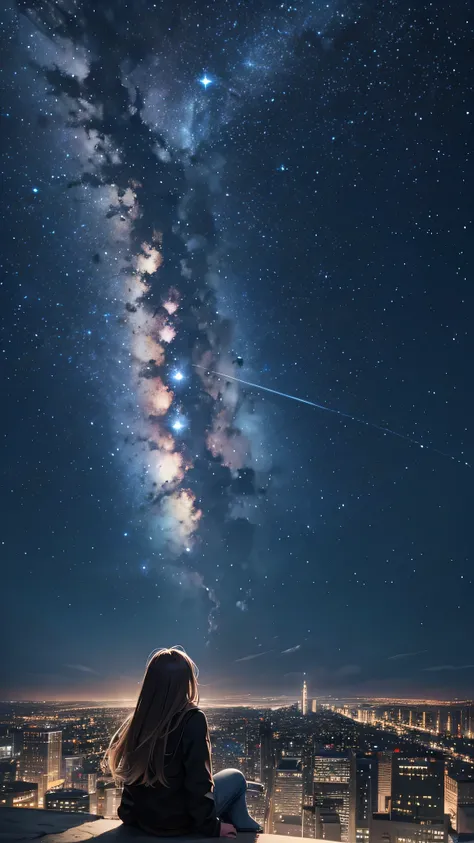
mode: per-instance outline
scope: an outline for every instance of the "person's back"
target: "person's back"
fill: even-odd
[[[217,774],[215,783],[212,774],[210,742],[206,717],[198,707],[197,671],[193,662],[181,649],[159,650],[149,662],[135,711],[124,723],[113,737],[106,755],[105,764],[124,787],[118,814],[124,823],[137,826],[150,833],[161,836],[175,836],[197,832],[209,837],[235,837],[236,829],[233,822],[243,831],[259,831],[259,826],[248,814],[245,801],[246,781],[238,770],[227,770]]]
[[[209,837],[219,836],[219,822],[216,815],[213,799],[206,796],[212,790],[212,781],[206,737],[207,733],[207,722],[205,716],[201,710],[194,708],[186,714],[179,728],[171,733],[168,740],[164,768],[167,785],[156,782],[154,786],[143,784],[135,784],[125,785],[118,816],[125,822],[138,824],[145,830],[152,831],[171,836],[184,834],[197,830]]]

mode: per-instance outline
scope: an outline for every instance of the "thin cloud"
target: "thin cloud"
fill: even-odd
[[[417,656],[423,654],[427,652],[427,650],[420,650],[422,651],[417,651],[405,653],[396,654],[392,656],[388,657],[387,661],[388,660],[400,660]]]
[[[64,666],[69,669],[78,671],[84,673],[96,675],[99,675],[96,671],[89,667],[81,664],[67,664]]]
[[[262,657],[274,651],[271,650],[269,651],[265,651],[260,653],[248,655],[235,660],[235,663],[240,662],[244,662],[253,660]]]
[[[294,646],[289,648],[282,651],[281,654],[288,654],[293,653],[301,649],[302,644],[298,644]]]
[[[474,669],[474,664],[470,664],[458,665],[446,664],[448,665],[441,665],[428,667],[423,669],[423,671],[428,672],[453,671],[463,670]]]
[[[349,664],[341,667],[335,672],[335,676],[340,678],[344,678],[348,677],[355,676],[361,673],[361,667],[356,664]]]

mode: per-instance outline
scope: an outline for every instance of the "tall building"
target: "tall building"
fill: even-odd
[[[259,728],[260,750],[260,780],[269,790],[271,787],[274,767],[273,746],[273,735],[271,723],[268,719],[261,719]]]
[[[314,806],[307,804],[303,804],[302,821],[302,837],[314,839],[316,837],[315,828],[315,811]]]
[[[317,713],[317,699],[313,699],[312,701],[312,705],[311,709],[312,713]]]
[[[307,735],[304,740],[302,756],[301,755],[303,778],[303,801],[304,805],[313,805],[313,781],[314,759],[314,744],[312,735]]]
[[[262,827],[264,827],[266,815],[266,794],[264,785],[253,782],[248,782],[246,797],[248,808],[251,815]]]
[[[474,740],[474,706],[469,706],[465,711],[465,734],[469,739]]]
[[[20,761],[20,771],[21,779],[26,781],[38,783],[38,806],[43,807],[43,799],[47,790],[61,783],[61,765],[62,731],[37,730],[26,730],[23,734],[23,746]]]
[[[373,758],[356,758],[356,837],[357,843],[368,843],[371,817],[373,812],[374,786],[376,763]]]
[[[11,758],[4,760],[0,761],[0,784],[11,782],[17,781],[17,769],[18,763],[15,758]]]
[[[389,751],[387,752],[379,752],[377,756],[378,784],[378,812],[383,813],[389,813],[391,805],[392,783],[392,765],[393,753]]]
[[[23,731],[21,728],[9,725],[0,726],[0,759],[4,759],[10,757],[19,758],[21,753],[23,738]]]
[[[460,809],[469,806],[474,806],[474,778],[466,777],[455,777],[446,772],[445,779],[445,814],[448,815],[451,827],[455,832],[464,833],[464,828],[461,832],[462,817],[460,815]]]
[[[392,793],[391,818],[401,820],[412,820],[425,824],[444,823],[444,761],[430,757],[410,758],[404,757],[400,754],[394,754],[392,769]]]
[[[302,715],[305,716],[308,714],[308,694],[307,683],[305,679],[304,681],[302,691],[301,707]]]
[[[5,807],[34,808],[38,808],[38,785],[35,783],[19,781],[13,782],[5,782],[0,784],[0,808]]]
[[[302,764],[298,759],[284,758],[279,763],[275,771],[273,805],[273,826],[272,833],[295,836],[302,836],[303,783]]]
[[[120,804],[122,793],[122,788],[116,786],[114,781],[109,777],[106,779],[102,779],[98,781],[95,801],[96,805],[96,812],[98,816],[117,819],[117,811]]]
[[[317,835],[318,838],[330,841],[335,841],[338,843],[341,839],[341,825],[339,817],[337,813],[331,812],[325,813],[319,812]]]
[[[97,773],[88,773],[79,771],[73,776],[71,788],[82,790],[90,794],[96,793],[97,781]]]
[[[0,736],[0,760],[4,760],[13,758],[14,754],[13,743],[13,738],[9,735]]]
[[[68,756],[63,759],[64,767],[64,788],[73,788],[73,781],[76,774],[83,771],[83,764],[85,756],[83,755],[77,755],[75,756]]]
[[[353,843],[356,839],[356,772],[355,757],[352,752],[344,753],[337,753],[324,750],[316,750],[314,758],[314,795],[313,800],[316,813],[316,830],[318,830],[318,818],[328,814],[336,814],[339,818],[342,843]]]
[[[50,791],[45,794],[44,800],[46,809],[69,813],[76,812],[88,813],[90,805],[89,802],[89,795],[84,791],[76,789],[59,789]]]
[[[406,820],[393,819],[386,814],[374,814],[372,820],[370,828],[370,843],[446,843],[447,837],[445,823],[427,824]]]

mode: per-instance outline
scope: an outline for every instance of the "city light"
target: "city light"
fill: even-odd
[[[320,696],[314,701],[309,678],[292,697],[256,697],[246,694],[208,701],[205,707],[211,733],[214,771],[236,768],[248,778],[247,803],[251,815],[268,834],[283,834],[289,838],[318,838],[318,823],[330,822],[339,843],[378,843],[388,829],[400,838],[407,821],[415,833],[405,843],[447,843],[444,831],[445,807],[453,825],[462,804],[474,794],[474,748],[469,740],[474,724],[473,702],[458,703],[362,699],[342,700]],[[30,703],[16,703],[13,712],[4,718],[4,727],[14,726],[13,734],[0,741],[3,774],[11,774],[7,761],[19,776],[0,781],[0,806],[54,809],[58,811],[86,812],[115,819],[123,790],[103,780],[100,769],[103,752],[117,724],[129,714],[133,703],[117,700],[114,705],[99,703],[37,703],[33,714]],[[399,807],[403,820],[385,813],[386,800]],[[424,722],[437,732],[436,742],[419,728]],[[318,821],[313,807],[324,809],[327,803],[335,804],[330,817],[323,809]],[[469,775],[457,774],[451,760],[464,763]],[[69,668],[85,672],[93,669],[85,665],[73,665]],[[421,805],[425,816],[418,816]],[[141,562],[142,571],[149,566]]]

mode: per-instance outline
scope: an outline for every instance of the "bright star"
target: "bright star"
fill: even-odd
[[[182,381],[184,378],[184,376],[181,371],[177,371],[173,376],[173,380],[177,381],[178,382]]]
[[[35,194],[39,193],[39,189],[37,187],[33,187],[35,188],[32,188],[32,192]]]
[[[182,422],[178,419],[172,424],[172,428],[176,431],[180,431],[182,430],[184,426]]]
[[[204,75],[200,80],[201,85],[206,89],[212,82],[212,80],[206,76],[208,75],[206,74],[204,74]]]

